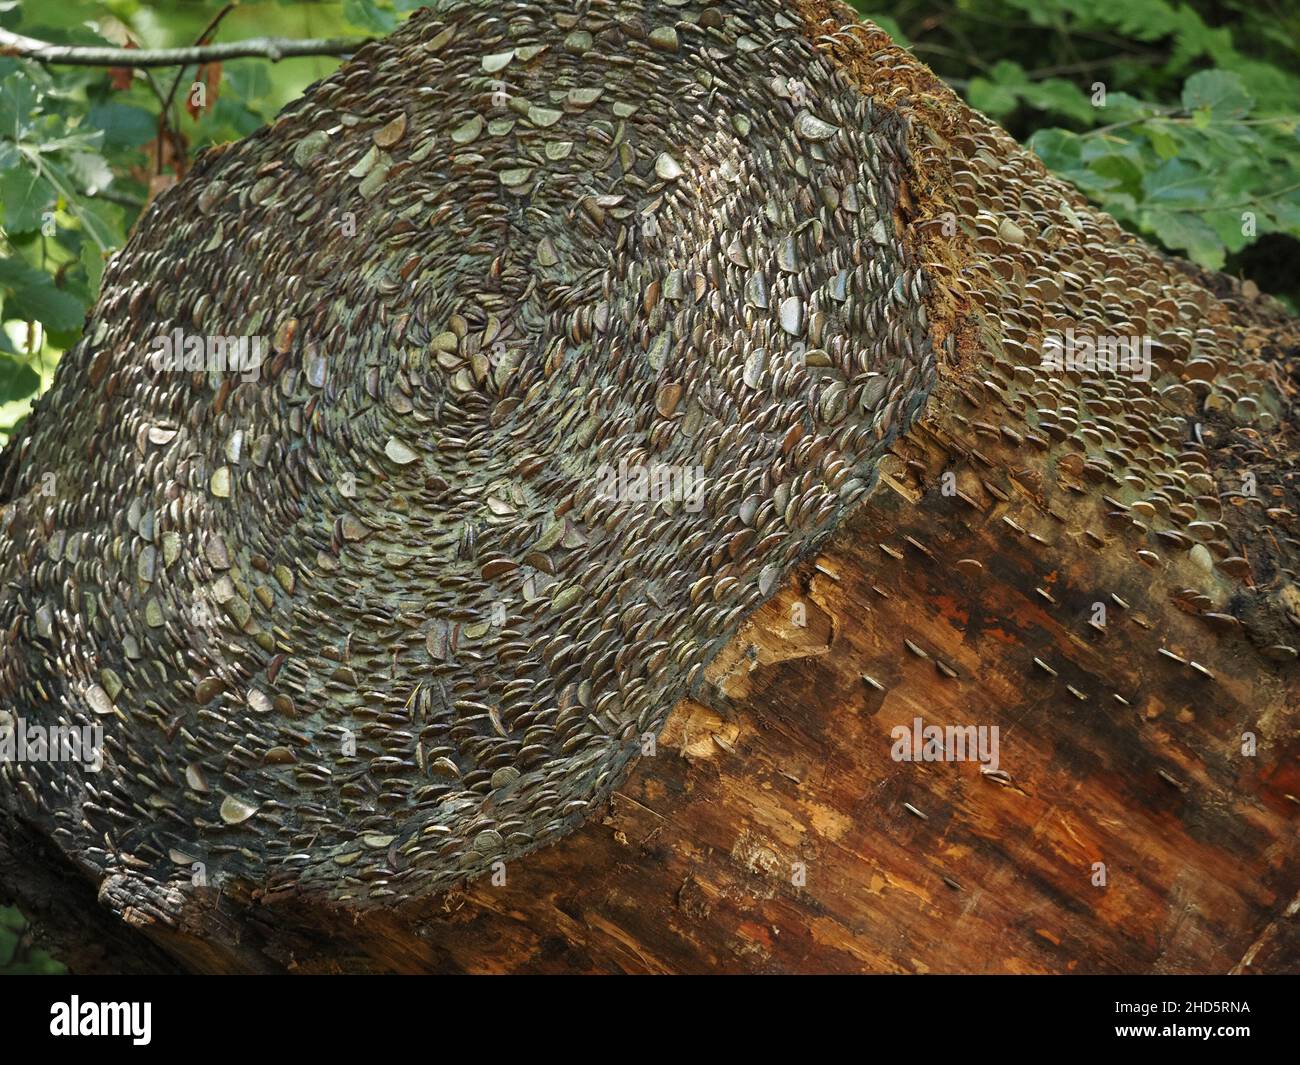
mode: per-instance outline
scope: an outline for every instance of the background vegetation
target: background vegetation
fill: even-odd
[[[1133,232],[1198,263],[1255,280],[1261,288],[1300,304],[1300,64],[1300,7],[1288,0],[860,0],[855,4],[984,111]],[[49,381],[60,354],[75,342],[98,289],[105,257],[120,246],[147,201],[183,175],[198,149],[250,134],[339,62],[335,58],[241,59],[198,69],[142,71],[54,66],[0,57],[0,445]],[[65,0],[61,3],[0,0],[0,27],[53,43],[157,48],[268,35],[303,38],[379,35],[390,31],[423,0],[267,0],[229,5],[216,0]],[[0,909],[0,971],[50,971],[58,967],[30,945],[21,916]]]

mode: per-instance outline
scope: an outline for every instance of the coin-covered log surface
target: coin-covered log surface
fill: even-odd
[[[102,296],[50,389],[0,460],[0,706],[9,721],[101,727],[104,764],[5,762],[0,771],[5,823],[50,842],[106,905],[189,969],[1217,971],[1296,967],[1300,812],[1295,321],[1252,287],[1163,255],[1124,232],[875,28],[833,2],[445,3],[364,49],[255,136],[202,155],[184,182],[159,197],[105,273]],[[1001,727],[1001,766],[891,759],[891,730],[914,720]],[[1146,362],[1104,372],[1044,360],[1056,336],[1142,338]],[[158,358],[188,340],[247,338],[261,358],[223,369]]]

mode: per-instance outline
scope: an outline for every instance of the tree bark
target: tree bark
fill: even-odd
[[[215,887],[146,884],[125,872],[100,879],[41,831],[15,786],[0,790],[0,887],[47,930],[51,944],[77,971],[234,972],[873,972],[1124,973],[1283,972],[1300,968],[1300,810],[1296,454],[1297,325],[1276,303],[1237,281],[1162,255],[1123,232],[874,28],[837,3],[803,0],[787,6],[717,4],[708,9],[804,38],[853,90],[906,120],[908,154],[891,224],[927,272],[926,315],[937,362],[933,386],[879,461],[871,489],[769,589],[585,824],[446,891],[375,906],[241,876]],[[1066,330],[1154,337],[1150,377],[1042,367],[1042,338]],[[932,760],[899,760],[898,741],[920,724],[997,729],[998,761]],[[672,17],[697,21],[705,8],[687,4]],[[6,457],[11,479],[22,460],[20,440]]]

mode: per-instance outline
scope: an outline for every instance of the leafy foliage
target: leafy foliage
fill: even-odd
[[[106,258],[123,245],[130,227],[151,199],[182,176],[199,148],[247,136],[272,119],[280,107],[338,64],[332,57],[288,60],[276,65],[256,58],[177,70],[145,71],[54,66],[0,56],[0,444],[50,377],[59,354],[75,343],[98,290]],[[195,43],[224,5],[173,0],[149,4],[134,0],[78,0],[64,8],[0,0],[0,26],[57,44],[165,47]],[[335,5],[265,3],[235,7],[222,24],[230,38],[274,34],[293,37],[364,35],[380,31],[364,7],[349,15]]]
[[[1250,273],[1259,260],[1241,254],[1269,234],[1282,236],[1292,265],[1289,277],[1259,270],[1262,287],[1295,298],[1300,294],[1295,240],[1300,239],[1300,113],[1300,78],[1294,73],[1300,14],[1239,2],[1176,3],[1160,0],[969,0],[951,6],[914,0],[892,7],[889,21],[897,22],[916,53],[961,90],[969,102],[1027,141],[1051,170],[1066,178],[1133,232],[1207,267]]]

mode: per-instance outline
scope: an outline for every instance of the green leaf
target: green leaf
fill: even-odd
[[[21,259],[13,256],[0,258],[0,287],[11,291],[17,288],[40,284],[50,279],[44,272],[29,265]]]
[[[1153,148],[1159,157],[1163,160],[1174,158],[1179,154],[1179,142],[1175,136],[1171,134],[1168,128],[1154,123],[1147,123],[1139,127],[1140,132],[1146,135],[1151,142]]]
[[[985,78],[977,76],[971,79],[967,87],[966,95],[970,106],[994,118],[1005,117],[1015,110],[1018,103],[1018,97],[1012,89],[995,83]]]
[[[994,81],[998,84],[1009,86],[1022,86],[1028,84],[1028,77],[1023,67],[1018,63],[1008,59],[1001,59],[993,66],[990,72]]]
[[[104,224],[101,218],[105,204],[101,201],[78,197],[71,202],[65,202],[65,206],[77,219],[89,237],[97,243],[101,248],[110,249],[121,243],[112,229]],[[44,158],[42,164],[50,179],[50,184],[56,189],[67,190],[70,197],[76,185],[70,174],[49,158]]]
[[[1153,233],[1166,247],[1176,250],[1185,250],[1192,260],[1209,269],[1222,269],[1225,259],[1225,250],[1223,242],[1213,228],[1200,216],[1183,212],[1156,211],[1143,211],[1142,219],[1144,227]]]
[[[1212,191],[1211,183],[1202,170],[1180,159],[1169,159],[1144,176],[1142,183],[1147,202],[1169,205],[1200,205],[1208,202]]]
[[[218,99],[224,99],[231,95],[244,102],[254,101],[270,95],[273,85],[265,63],[236,63],[223,68],[223,90]]]
[[[67,158],[69,170],[76,179],[78,186],[86,191],[89,195],[93,195],[111,184],[114,176],[108,162],[100,155],[88,152],[71,152]]]
[[[1214,231],[1218,238],[1230,252],[1238,252],[1251,243],[1254,238],[1248,237],[1242,232],[1242,211],[1237,210],[1207,211],[1203,216],[1204,220]]]
[[[1133,159],[1120,153],[1110,153],[1093,160],[1090,164],[1090,168],[1101,177],[1108,179],[1113,183],[1108,187],[1136,196],[1142,191],[1143,179],[1143,172]]]
[[[79,259],[86,273],[90,297],[92,302],[96,298],[102,278],[105,262],[102,254],[93,241],[82,241]]]
[[[101,245],[104,250],[112,251],[123,245],[126,240],[126,231],[124,223],[124,209],[120,206],[102,199],[83,199],[78,201],[76,214],[90,243]]]
[[[5,318],[40,321],[47,329],[59,331],[78,330],[84,319],[86,303],[71,293],[56,287],[50,275],[15,257],[0,259],[0,289],[6,290],[11,294],[5,305]]]
[[[1268,202],[1266,209],[1267,214],[1279,230],[1300,238],[1300,202],[1294,202],[1281,199],[1275,199]]]
[[[54,286],[48,279],[46,284],[16,290],[6,305],[6,314],[24,320],[37,320],[48,329],[63,332],[77,330],[83,324],[86,306],[73,295]]]
[[[102,131],[97,130],[86,132],[69,132],[60,118],[51,117],[45,124],[43,129],[35,131],[38,135],[29,146],[35,151],[48,154],[67,151],[87,151],[96,152],[101,148],[103,137]]]
[[[1232,70],[1242,78],[1242,82],[1255,99],[1257,108],[1267,111],[1293,110],[1300,95],[1300,80],[1293,74],[1267,62],[1237,57],[1231,61]],[[1295,47],[1293,40],[1288,49],[1293,52]]]
[[[1161,113],[1162,109],[1159,105],[1136,97],[1128,93],[1117,91],[1107,91],[1105,98],[1105,105],[1096,109],[1098,119],[1106,124],[1134,121],[1149,118]]]
[[[1060,0],[1009,0],[1009,5],[1025,14],[1033,24],[1046,27],[1052,26],[1063,14]]]
[[[0,353],[0,403],[23,399],[37,391],[40,386],[40,377],[33,368],[9,355]]]
[[[1035,108],[1064,115],[1086,125],[1091,125],[1100,111],[1092,105],[1089,97],[1073,83],[1060,78],[1052,78],[1039,83],[1028,84],[1019,90],[1023,99]]]
[[[0,80],[0,135],[20,142],[31,127],[30,119],[37,106],[38,95],[23,69],[15,64],[11,70],[5,70],[3,80]]]
[[[1118,220],[1136,220],[1137,202],[1131,195],[1122,192],[1108,191],[1098,197],[1101,207]]]
[[[1254,105],[1254,101],[1237,74],[1223,70],[1207,70],[1193,75],[1185,81],[1182,92],[1183,107],[1190,112],[1207,114],[1212,121],[1222,121],[1243,116],[1249,112]]]
[[[52,210],[57,200],[56,191],[42,175],[26,167],[20,167],[0,173],[0,204],[3,208],[3,226],[10,235],[31,232],[41,227],[44,212]]]
[[[1069,131],[1056,128],[1038,130],[1029,140],[1028,145],[1039,157],[1047,168],[1057,173],[1065,174],[1082,169],[1082,144],[1079,136]]]
[[[116,102],[111,102],[92,106],[87,115],[88,122],[104,133],[104,149],[113,150],[136,148],[153,139],[157,132],[157,118],[144,108]]]
[[[391,9],[391,5],[374,0],[343,0],[343,17],[351,24],[376,33],[389,33],[397,26],[397,16]]]

